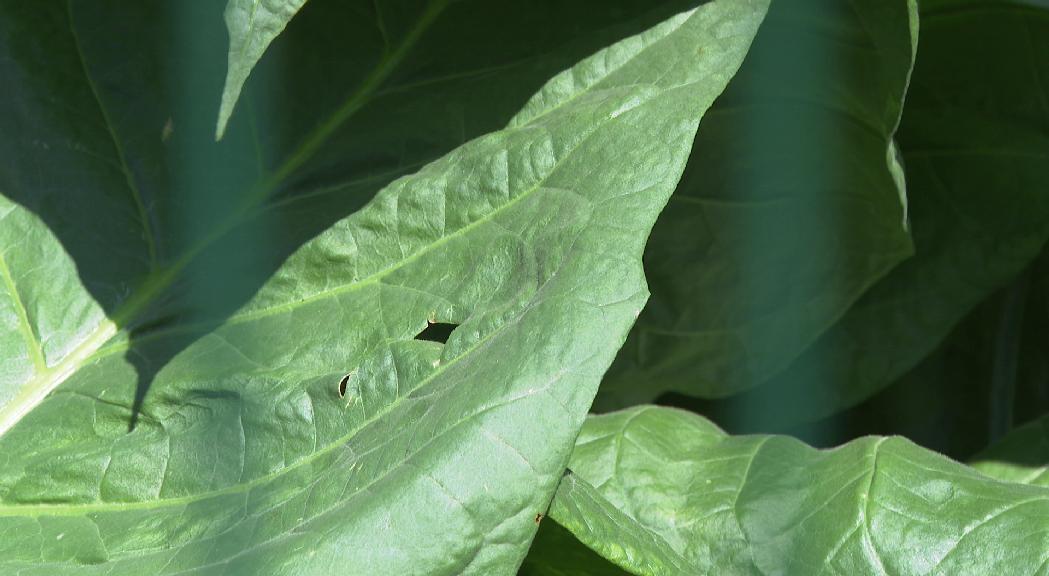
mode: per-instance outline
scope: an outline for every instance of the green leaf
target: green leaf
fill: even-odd
[[[1002,437],[1018,422],[1026,422],[1049,412],[1049,367],[1045,352],[1049,344],[1049,252],[1045,252],[1036,267],[1026,271],[967,315],[937,349],[891,385],[860,405],[823,420],[789,429],[788,433],[825,446],[840,443],[857,436],[874,432],[900,434],[923,446],[964,462]]]
[[[95,335],[91,345],[95,348],[116,333],[115,324],[106,318],[103,310],[80,285],[74,264],[57,240],[36,217],[0,195],[0,305],[0,347],[4,369],[0,379],[0,430],[6,431],[43,400],[50,389],[37,383],[85,362],[88,354],[77,350],[87,334]]]
[[[892,138],[899,122],[917,40],[917,14],[914,0],[808,0],[775,3],[737,77],[705,118],[682,182],[658,221],[644,258],[653,296],[600,391],[596,407],[604,411],[652,400],[665,390],[705,397],[724,397],[761,384],[784,369],[847,311],[863,292],[913,252],[908,228],[902,170]]]
[[[766,8],[763,0],[717,0],[602,50],[550,80],[502,129],[474,139],[386,186],[363,208],[328,227],[267,271],[241,261],[276,254],[310,229],[297,222],[317,216],[309,201],[338,191],[348,201],[392,176],[361,175],[347,183],[324,182],[330,155],[361,161],[336,133],[355,112],[380,97],[373,70],[359,75],[358,89],[270,171],[265,138],[246,130],[213,148],[192,103],[173,103],[175,122],[131,123],[135,113],[155,120],[153,104],[117,82],[128,63],[113,57],[112,29],[86,27],[111,20],[64,3],[3,3],[0,68],[20,108],[0,118],[23,144],[2,171],[4,283],[2,340],[23,343],[1,358],[22,367],[0,415],[0,573],[97,574],[325,574],[345,569],[371,574],[509,574],[518,567],[535,531],[535,515],[546,509],[599,380],[647,297],[640,261],[646,235],[681,175],[699,119],[739,66]],[[242,304],[211,283],[242,269],[264,277]],[[66,189],[105,225],[91,227],[81,213],[49,210],[49,200]],[[444,344],[416,338],[432,322],[458,324]],[[117,27],[150,21],[159,4],[136,7]],[[401,35],[408,46],[423,38],[426,10]],[[150,380],[138,424],[129,430],[145,374]],[[132,74],[132,86],[165,86],[163,78]],[[56,66],[37,75],[30,63],[43,54]],[[12,22],[42,32],[38,38],[15,34]],[[240,156],[243,141],[257,145],[258,157]],[[191,35],[188,50],[198,50],[206,31]],[[127,258],[102,249],[127,249]]]
[[[954,326],[990,294],[1007,285],[1037,257],[1049,238],[1049,197],[1043,192],[1049,184],[1049,87],[1040,79],[1049,77],[1049,60],[1041,56],[1049,49],[1049,6],[1020,0],[989,3],[976,0],[941,0],[921,3],[922,39],[898,137],[906,165],[911,221],[917,253],[867,292],[847,314],[784,373],[723,409],[724,414],[745,415],[728,426],[741,430],[781,430],[797,423],[814,420],[859,403],[895,381],[937,348]],[[974,42],[973,38],[995,38],[994,43]]]
[[[1043,486],[1049,488],[1049,414],[1012,430],[1003,440],[972,458],[972,467],[989,476],[1004,481]]]
[[[559,484],[557,493],[551,505],[550,514],[595,551],[621,568],[639,574],[686,574],[695,572],[695,568],[688,559],[674,549],[659,535],[645,528],[629,515],[618,509],[593,487],[573,473],[568,472]]]
[[[1049,563],[1049,490],[1041,487],[998,482],[898,437],[859,439],[832,450],[818,451],[785,436],[729,436],[700,416],[677,410],[648,406],[588,418],[569,463],[573,473],[595,488],[579,490],[580,482],[561,483],[550,515],[603,556],[626,560],[635,574],[931,574],[1039,574]],[[688,571],[660,563],[663,545],[650,551],[633,545],[637,539],[620,537],[621,529],[607,531],[613,523],[622,525],[624,517],[635,523],[629,532],[644,531],[692,562]],[[604,513],[612,505],[617,512]]]
[[[992,410],[991,393],[997,329],[1005,307],[1003,295],[997,295],[980,306],[956,327],[948,338],[916,367],[871,398],[856,406],[823,419],[788,428],[782,432],[819,446],[832,446],[866,434],[896,434],[904,436],[925,447],[964,462],[992,441]]]
[[[568,531],[552,520],[544,520],[541,524],[534,541],[519,571],[517,576],[625,576],[629,573],[611,563],[581,543]]]
[[[392,41],[404,55],[399,73],[378,86],[375,80],[387,39],[375,33],[378,15],[359,17],[375,7],[371,1],[328,3],[304,14],[275,47],[275,58],[264,66],[242,120],[225,143],[203,143],[212,128],[207,80],[221,80],[212,56],[225,41],[214,17],[222,8],[214,3],[183,4],[171,15],[165,2],[140,2],[124,9],[119,20],[77,2],[4,3],[2,75],[13,105],[2,109],[0,129],[13,137],[0,140],[0,191],[39,216],[72,256],[84,286],[111,317],[120,310],[131,337],[177,323],[184,342],[169,347],[172,354],[239,308],[297,247],[360,206],[393,178],[412,172],[469,139],[502,127],[548,77],[597,49],[667,18],[672,3],[647,11],[647,1],[624,2],[617,14],[596,13],[584,2],[563,7],[550,2],[499,8],[460,2],[440,21],[425,20],[428,6],[419,2],[386,18]],[[126,345],[143,390],[167,358],[147,357],[133,338]],[[360,55],[360,59],[339,67],[334,77],[330,64],[302,57],[319,49]],[[0,391],[2,401],[12,397],[26,376],[22,365]],[[40,306],[60,309],[72,295],[55,289],[55,300]],[[71,304],[69,321],[88,326]],[[49,316],[56,330],[68,331],[59,315]],[[296,86],[322,84],[328,89],[304,92]],[[288,103],[274,115],[270,99]],[[60,343],[53,365],[69,351]],[[50,270],[57,286],[67,280]],[[298,63],[289,69],[278,65],[290,59]],[[572,22],[551,18],[564,12]],[[468,31],[471,50],[461,43]],[[481,88],[499,86],[497,95]]]
[[[305,4],[307,0],[229,0],[225,12],[224,19],[229,33],[229,46],[227,70],[216,128],[215,136],[217,140],[223,137],[230,117],[239,98],[243,86],[255,65],[269,46],[284,29],[288,23]],[[435,11],[441,10],[435,6]]]

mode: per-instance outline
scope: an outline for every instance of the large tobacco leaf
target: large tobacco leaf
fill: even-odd
[[[164,3],[138,3],[112,19],[105,6],[52,2],[4,2],[0,22],[0,68],[11,104],[0,118],[4,130],[0,212],[3,378],[0,386],[0,572],[24,574],[313,574],[344,570],[372,574],[509,574],[520,562],[557,482],[598,382],[647,297],[639,257],[648,231],[681,175],[699,119],[738,67],[766,10],[763,0],[717,0],[609,46],[550,80],[494,133],[461,141],[498,117],[502,99],[494,100],[449,147],[447,131],[396,123],[367,143],[345,132],[385,120],[432,116],[410,97],[415,89],[438,95],[426,105],[451,103],[479,76],[518,65],[511,57],[489,70],[475,60],[514,56],[506,47],[488,52],[447,41],[495,11],[460,3],[342,3],[333,10],[389,10],[383,37],[404,47],[405,76],[384,68],[383,45],[360,40],[351,71],[332,83],[348,82],[349,94],[337,107],[319,106],[334,91],[259,91],[257,113],[243,114],[220,144],[210,144],[210,113],[197,94],[213,89],[215,30],[206,26],[214,7],[188,4],[165,30]],[[272,48],[296,37],[321,44],[355,38],[334,24],[374,22],[309,18],[311,3]],[[529,61],[523,80],[581,48],[572,41],[564,53]],[[423,339],[432,323],[456,324],[444,343]],[[301,79],[318,68],[296,62],[284,76]],[[485,38],[498,48],[514,34],[494,28]],[[345,171],[386,161],[386,172]],[[335,111],[311,122],[300,121],[319,110]],[[435,35],[434,52],[416,51]],[[441,45],[460,58],[438,59]]]
[[[763,383],[780,372],[841,317],[865,290],[913,253],[908,227],[903,174],[893,136],[899,123],[918,38],[917,12],[914,0],[805,0],[775,3],[738,75],[706,116],[681,184],[659,219],[645,254],[645,269],[654,294],[601,388],[596,406],[599,411],[649,401],[665,390],[711,398],[731,395]]]
[[[992,3],[975,0],[940,0],[921,3],[921,41],[898,138],[906,166],[910,215],[916,253],[868,291],[842,319],[783,373],[727,405],[701,408],[734,431],[774,431],[823,417],[867,399],[913,369],[948,336],[953,328],[984,299],[1011,282],[1038,257],[1049,237],[1049,155],[1049,89],[1043,79],[1049,76],[1049,60],[1041,56],[1049,51],[1049,7],[1045,3],[1014,0]]]
[[[578,440],[569,465],[571,471],[561,483],[549,513],[591,548],[635,574],[909,574],[1041,574],[1049,564],[1049,488],[996,481],[898,437],[866,437],[831,450],[815,450],[791,438],[778,436],[729,436],[700,416],[668,408],[641,407],[589,418]],[[689,562],[683,570],[680,557]]]
[[[213,57],[227,48],[218,4],[189,2],[176,8],[159,1],[123,6],[59,1],[3,4],[4,75],[8,105],[0,115],[3,193],[41,218],[74,260],[82,284],[111,318],[123,307],[138,310],[126,318],[129,362],[140,361],[139,340],[157,328],[178,325],[184,340],[169,347],[175,352],[243,305],[291,251],[358,207],[394,178],[412,172],[471,138],[502,128],[549,77],[601,47],[659,22],[675,12],[644,10],[648,2],[620,2],[617,16],[578,18],[592,11],[588,2],[561,3],[537,1],[499,9],[465,1],[446,7],[442,19],[423,19],[433,5],[412,1],[385,3],[387,36],[380,35],[373,2],[325,2],[299,16],[257,71],[256,82],[228,139],[218,145],[202,141],[212,130],[214,95],[221,91],[222,70]],[[75,317],[75,299],[61,291],[61,275],[55,275],[54,301],[39,308],[61,310],[68,302],[72,325],[86,326],[91,322]],[[154,356],[136,365],[142,394],[165,359]],[[25,363],[7,373],[0,397],[6,402],[27,375]],[[380,66],[388,41],[405,54],[394,67]],[[303,57],[318,52],[353,54],[354,58],[334,61]],[[552,17],[564,11],[572,16],[571,23]],[[324,83],[325,90],[299,89]],[[119,7],[122,18],[107,17]]]
[[[214,53],[226,50],[219,6],[193,2],[169,13],[167,2],[144,2],[121,8],[121,19],[107,18],[115,4],[88,11],[76,2],[55,2],[3,4],[4,72],[10,103],[0,117],[2,123],[3,193],[40,217],[73,258],[84,287],[108,315],[126,324],[126,358],[136,366],[138,401],[166,359],[244,304],[294,249],[361,205],[393,178],[414,171],[471,138],[501,128],[547,78],[596,49],[661,20],[625,1],[621,7],[630,18],[595,18],[592,26],[581,31],[577,25],[550,26],[553,5],[539,1],[517,9],[513,26],[498,26],[506,13],[460,3],[441,20],[424,20],[429,3],[386,4],[401,10],[387,20],[390,39],[406,54],[395,71],[381,69],[385,83],[374,83],[386,41],[377,31],[373,2],[321,3],[322,10],[307,10],[282,39],[248,99],[246,113],[227,141],[213,146],[201,141],[210,131],[212,96],[220,90],[221,70],[214,65]],[[43,266],[33,271],[54,284],[31,313],[52,322],[43,345],[57,344],[59,357],[68,352],[58,323],[68,305],[69,324],[86,329],[92,321],[76,317],[76,299],[62,290],[62,273],[49,277]],[[30,375],[25,361],[7,371],[0,397],[5,405]],[[141,351],[153,329],[172,326],[165,355]],[[318,50],[354,54],[357,58],[337,64],[301,58]],[[474,29],[473,42],[490,47],[479,54],[454,41]],[[448,114],[439,123],[422,100]],[[327,90],[307,91],[296,87],[323,82]],[[481,95],[480,87],[495,84],[500,91]],[[35,27],[41,34],[19,33]],[[572,10],[588,10],[583,1]],[[11,356],[29,358],[26,350]]]

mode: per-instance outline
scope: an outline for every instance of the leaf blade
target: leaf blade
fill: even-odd
[[[632,64],[545,115],[472,141],[383,189],[373,201],[298,249],[237,314],[182,347],[183,325],[163,325],[139,340],[138,355],[171,359],[159,367],[140,424],[129,434],[125,426],[137,378],[120,338],[110,343],[0,439],[0,530],[20,537],[0,544],[0,566],[5,570],[47,569],[52,572],[325,573],[348,565],[367,573],[513,573],[535,531],[534,515],[545,506],[600,377],[646,296],[640,262],[644,236],[679,176],[699,117],[738,65],[765,9],[762,1],[721,0],[597,54],[574,70],[581,77],[601,76],[607,63],[632,52]],[[431,319],[460,325],[443,345],[413,339]],[[707,47],[705,59],[690,57],[696,46]],[[671,33],[675,40],[660,45],[654,40]],[[554,80],[567,87],[572,71]]]
[[[599,412],[651,401],[666,391],[704,398],[728,397],[762,385],[781,372],[837,322],[866,290],[912,254],[904,178],[893,138],[899,124],[917,42],[917,10],[914,1],[840,3],[810,0],[789,6],[773,4],[752,51],[736,79],[707,116],[681,185],[659,220],[646,251],[646,264],[654,295],[595,401]]]
[[[550,514],[560,524],[567,527],[572,534],[585,539],[584,543],[603,557],[623,569],[635,574],[650,576],[661,574],[684,574],[693,572],[696,568],[662,539],[661,535],[647,529],[619,510],[604,498],[584,480],[569,471],[562,479],[552,504]]]
[[[693,563],[693,573],[711,569],[744,574],[808,574],[830,569],[848,573],[949,574],[957,572],[1024,571],[1045,563],[1049,529],[1044,520],[1049,503],[1049,493],[1044,488],[997,482],[899,438],[862,438],[831,450],[817,451],[790,438],[773,436],[728,436],[700,416],[667,408],[643,407],[589,418],[569,466],[598,489],[608,502],[631,516],[642,528],[656,533]],[[587,524],[569,516],[569,529],[577,530]],[[581,539],[600,537],[600,532],[585,532]],[[555,498],[573,498],[571,492],[559,492]]]
[[[221,140],[240,95],[243,86],[255,65],[269,46],[284,29],[294,16],[305,4],[307,0],[228,0],[224,18],[229,34],[229,48],[226,80],[223,89],[215,132],[215,140]]]

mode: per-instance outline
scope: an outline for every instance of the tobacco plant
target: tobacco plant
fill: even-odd
[[[270,0],[188,1],[1,0],[0,13],[0,575],[328,575],[1049,574],[1049,256],[1049,58],[1049,6],[1041,0],[728,0],[694,1]]]

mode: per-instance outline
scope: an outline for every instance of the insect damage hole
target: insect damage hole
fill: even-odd
[[[337,388],[337,391],[340,398],[344,398],[346,394],[347,385],[351,375],[347,373],[340,381]]]
[[[450,334],[460,325],[452,323],[445,323],[427,320],[427,327],[421,332],[415,336],[414,340],[419,340],[437,342],[442,344],[446,344]]]

